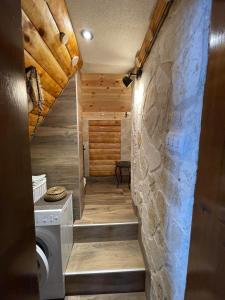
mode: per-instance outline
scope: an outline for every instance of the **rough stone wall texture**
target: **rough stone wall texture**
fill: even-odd
[[[121,120],[121,160],[128,161],[132,160],[131,159],[131,114],[129,113],[127,117]]]
[[[169,299],[180,300],[184,298],[192,216],[198,155],[198,149],[204,86],[207,65],[209,18],[211,6],[211,1],[205,0],[175,0],[168,16],[159,34],[144,68],[142,78],[135,83],[133,98],[132,138],[132,193],[134,201],[138,208],[142,223],[141,227],[142,239],[147,258],[148,266],[151,272],[151,281],[150,296],[151,300]]]

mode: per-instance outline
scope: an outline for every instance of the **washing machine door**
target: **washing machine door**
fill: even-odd
[[[37,264],[38,262],[38,273],[39,287],[42,288],[40,287],[44,286],[48,279],[49,273],[49,265],[48,260],[44,252],[39,245],[38,246],[36,243]]]

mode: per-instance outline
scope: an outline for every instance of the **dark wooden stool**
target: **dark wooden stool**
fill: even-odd
[[[123,174],[122,170],[124,169],[128,171],[128,185],[130,189],[130,181],[131,177],[130,173],[131,167],[131,162],[129,161],[116,161],[115,168],[115,175],[117,183],[117,187],[119,187],[119,184],[123,182]],[[118,176],[118,172],[119,170],[119,174]]]

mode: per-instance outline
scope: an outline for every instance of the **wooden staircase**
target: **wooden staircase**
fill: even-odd
[[[143,292],[145,288],[145,268],[141,251],[137,239],[138,225],[138,221],[133,209],[130,196],[130,192],[127,186],[123,186],[117,189],[114,183],[100,182],[88,183],[85,201],[85,209],[81,220],[74,221],[74,245],[65,276],[66,290],[67,295],[103,294],[108,293],[122,293]],[[145,299],[143,293],[137,293],[139,298],[132,298],[136,294],[130,294],[132,299]],[[120,299],[113,296],[113,299]],[[75,297],[70,299],[80,299]]]

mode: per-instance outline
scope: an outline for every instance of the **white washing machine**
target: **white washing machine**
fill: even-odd
[[[62,299],[65,295],[65,286],[64,275],[71,252],[73,243],[73,218],[72,197],[72,193],[68,192],[67,197],[62,200],[55,202],[47,202],[42,198],[35,203],[35,218],[36,240],[36,247],[38,264],[39,274],[39,285],[40,299],[46,300],[47,299]]]

